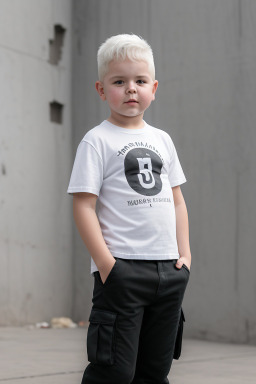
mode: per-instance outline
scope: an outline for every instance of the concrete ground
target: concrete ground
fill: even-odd
[[[86,328],[66,329],[31,329],[20,327],[0,327],[0,383],[17,384],[80,384],[83,370],[86,364]],[[174,361],[169,377],[171,384],[233,384],[256,383],[256,347],[251,346],[222,344],[188,339],[184,339],[182,357],[179,361]]]

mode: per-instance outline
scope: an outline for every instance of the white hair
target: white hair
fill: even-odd
[[[109,64],[112,60],[124,60],[127,58],[133,61],[145,61],[148,65],[149,71],[153,80],[155,80],[155,69],[152,49],[146,41],[140,37],[134,34],[118,34],[120,35],[113,36],[109,38],[99,47],[97,56],[98,66],[98,76],[100,81],[103,81],[104,77],[107,73]]]

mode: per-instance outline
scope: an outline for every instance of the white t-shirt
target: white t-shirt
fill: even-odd
[[[186,182],[173,142],[167,133],[151,126],[144,122],[144,127],[140,129],[130,129],[119,127],[105,120],[99,125],[87,132],[78,147],[67,193],[88,192],[98,195],[97,204],[97,213],[103,236],[110,251],[114,257],[128,259],[159,260],[174,259],[179,258],[176,236],[176,222],[172,188]],[[91,258],[91,274],[98,269]]]

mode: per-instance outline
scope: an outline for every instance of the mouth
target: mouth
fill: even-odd
[[[138,101],[134,99],[132,99],[128,100],[126,103],[125,101],[126,104],[133,103],[138,103]]]

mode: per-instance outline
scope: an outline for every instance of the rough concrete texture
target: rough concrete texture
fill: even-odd
[[[145,119],[170,133],[176,145],[188,182],[182,187],[189,211],[193,260],[190,281],[183,306],[188,319],[186,326],[186,336],[246,343],[256,343],[256,260],[254,256],[256,245],[255,203],[256,185],[256,132],[255,128],[256,56],[256,0],[164,0],[160,2],[147,0],[36,0],[1,0],[0,7],[0,203],[0,324],[24,324],[28,322],[48,320],[55,316],[71,316],[74,320],[87,319],[91,305],[92,281],[89,275],[89,256],[76,230],[74,247],[72,248],[72,225],[71,199],[66,192],[76,148],[86,131],[107,117],[107,107],[99,98],[94,88],[94,82],[97,78],[96,57],[98,46],[110,35],[121,33],[136,33],[146,38],[153,47],[159,84],[156,100],[145,114]],[[49,40],[54,38],[54,24],[61,24],[66,30],[61,60],[57,66],[49,64]],[[49,104],[52,100],[64,104],[63,124],[59,125],[49,121]]]
[[[0,348],[1,352],[0,367],[0,382],[14,384],[77,384],[81,382],[83,370],[87,364],[86,345],[87,328],[67,329],[38,329],[30,330],[23,328],[11,328],[0,328]],[[256,348],[253,346],[231,345],[188,339],[184,339],[181,359],[174,362],[169,376],[170,384],[243,384],[255,383]]]
[[[256,131],[255,127],[256,115],[255,101],[256,83],[256,2],[252,0],[217,0],[127,1],[123,0],[89,1],[76,0],[74,8],[74,73],[73,94],[75,100],[81,100],[74,107],[75,148],[87,130],[91,128],[108,116],[106,104],[100,101],[94,89],[94,82],[97,78],[96,63],[97,48],[109,36],[120,33],[136,33],[148,40],[153,48],[159,85],[155,101],[145,115],[145,120],[169,132],[173,139],[188,181],[182,188],[187,203],[190,220],[191,245],[193,258],[190,281],[184,303],[184,309],[188,316],[187,335],[216,340],[224,340],[236,342],[256,343],[256,282],[255,278],[256,262],[255,254],[256,244],[256,206],[253,201],[256,194]],[[75,274],[76,278],[75,317],[88,316],[91,281],[86,273],[89,269],[89,258],[81,241],[77,235],[75,249]]]
[[[70,201],[66,195],[66,186],[69,178],[72,159],[71,138],[71,36],[71,1],[32,0],[14,1],[0,0],[0,103],[1,107],[0,122],[0,305],[0,324],[25,324],[29,321],[49,320],[54,316],[71,316],[72,296],[72,234]],[[54,24],[62,24],[66,29],[62,56],[58,65],[54,66],[49,63],[49,40],[54,38]],[[48,104],[54,100],[64,104],[63,124],[51,123]]]

